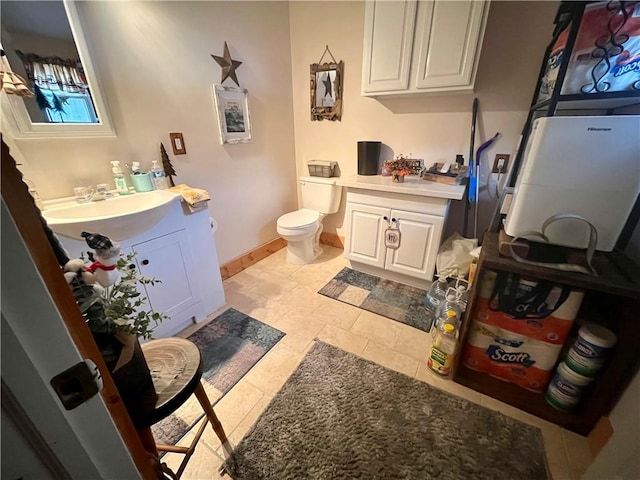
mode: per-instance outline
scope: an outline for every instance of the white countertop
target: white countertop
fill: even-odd
[[[406,176],[404,183],[396,183],[392,182],[391,177],[376,175],[369,176],[355,175],[347,177],[341,177],[337,179],[337,184],[351,188],[379,191],[402,194],[458,200],[462,200],[465,190],[465,185],[450,185],[424,180],[417,176]]]

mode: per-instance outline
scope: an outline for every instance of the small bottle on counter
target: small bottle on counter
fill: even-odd
[[[112,172],[114,177],[114,181],[117,192],[121,195],[127,195],[131,193],[129,190],[124,173],[121,167],[119,161],[111,161],[112,168]]]
[[[163,190],[168,188],[168,184],[165,172],[163,168],[156,159],[152,163],[151,174],[152,178],[152,182],[155,190]]]

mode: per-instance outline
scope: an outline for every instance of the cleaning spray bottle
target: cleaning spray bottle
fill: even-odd
[[[121,167],[119,161],[111,161],[113,175],[116,189],[120,195],[127,195],[131,193],[129,190],[126,180],[126,178]]]

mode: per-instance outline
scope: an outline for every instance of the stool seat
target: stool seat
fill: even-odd
[[[152,340],[141,345],[143,353],[147,362],[158,398],[156,402],[155,409],[138,422],[142,426],[150,426],[172,414],[193,394],[202,377],[202,363],[199,348],[193,343],[183,338],[167,338],[156,340]]]
[[[201,383],[203,367],[200,351],[196,345],[188,340],[174,337],[149,341],[141,346],[149,369],[158,398],[153,410],[137,421],[138,431],[146,449],[157,457],[157,451],[178,453],[186,455],[176,473],[171,472],[171,478],[180,478],[199,440],[204,432],[206,426],[209,422],[230,459],[233,451],[222,426],[216,415]],[[193,440],[188,447],[156,444],[151,431],[151,426],[175,412],[193,393],[203,409],[205,417],[198,428]],[[163,464],[162,471],[167,473],[168,468]]]

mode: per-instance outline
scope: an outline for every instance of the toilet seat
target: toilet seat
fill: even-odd
[[[308,209],[301,209],[296,211],[285,214],[278,218],[277,222],[277,226],[288,230],[300,230],[305,229],[317,223],[320,217],[320,213],[316,211]]]

